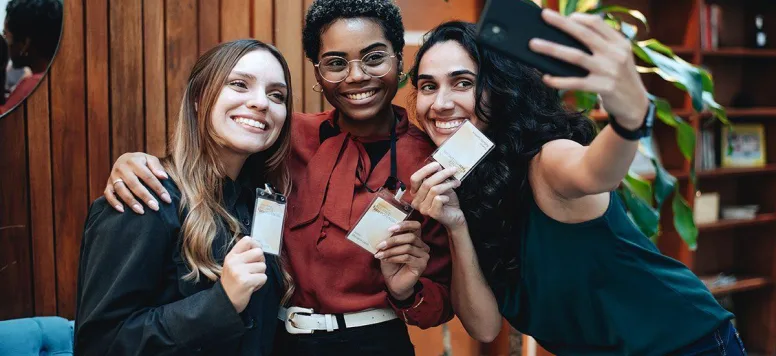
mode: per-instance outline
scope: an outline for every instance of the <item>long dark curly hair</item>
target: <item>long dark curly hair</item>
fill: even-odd
[[[539,72],[476,42],[476,26],[470,23],[453,21],[442,24],[425,35],[424,42],[417,53],[410,75],[413,86],[417,89],[418,65],[426,52],[435,45],[447,41],[455,41],[465,49],[478,67],[475,87],[476,103],[475,112],[479,119],[487,123],[484,133],[496,144],[492,152],[472,171],[457,191],[482,270],[490,285],[494,288],[517,281],[520,275],[523,233],[533,197],[528,178],[529,163],[546,142],[558,139],[569,139],[588,146],[598,131],[593,122],[581,113],[568,110],[564,107],[558,91],[545,85]]]

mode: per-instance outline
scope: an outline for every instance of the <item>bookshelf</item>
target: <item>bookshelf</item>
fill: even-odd
[[[660,156],[666,169],[678,179],[684,197],[692,205],[696,201],[695,188],[702,192],[720,193],[720,206],[752,204],[759,204],[759,211],[753,220],[725,220],[699,225],[698,248],[693,252],[681,240],[673,225],[670,203],[664,208],[661,224],[663,230],[657,245],[663,253],[684,263],[706,283],[715,297],[724,298],[723,304],[736,314],[736,323],[750,355],[776,355],[776,288],[772,285],[776,278],[776,88],[776,1],[761,0],[601,0],[602,5],[619,5],[639,10],[646,16],[650,27],[648,35],[642,25],[639,29],[640,39],[655,38],[671,48],[676,55],[689,62],[705,67],[712,73],[715,83],[715,99],[725,107],[732,123],[758,123],[764,126],[766,165],[758,167],[724,168],[719,164],[721,124],[710,122],[708,114],[697,114],[693,112],[689,96],[654,75],[643,75],[644,82],[650,92],[669,101],[677,115],[691,122],[700,142],[702,130],[711,130],[715,138],[716,168],[696,171],[697,187],[693,187],[689,179],[692,164],[684,161],[676,147],[676,136],[674,130],[657,121],[653,136],[658,144]],[[763,48],[755,48],[755,17],[762,14],[767,43]],[[720,274],[736,276],[732,282],[722,285],[713,283]],[[593,112],[590,117],[602,123],[608,119],[605,113]],[[549,355],[539,347],[535,355]],[[712,42],[711,28],[719,29]],[[712,5],[715,27],[708,25],[712,17]]]
[[[665,207],[662,223],[664,231],[657,243],[662,252],[683,262],[706,282],[714,296],[728,298],[729,307],[737,316],[735,321],[750,354],[776,354],[776,289],[771,282],[776,281],[776,91],[771,83],[776,83],[776,3],[764,0],[603,0],[602,4],[617,4],[641,10],[648,19],[651,32],[642,39],[655,38],[670,46],[676,54],[689,62],[703,66],[711,72],[715,81],[715,96],[718,102],[726,107],[732,124],[757,123],[764,126],[766,165],[758,167],[722,168],[720,164],[720,124],[710,122],[708,115],[692,113],[690,97],[656,78],[644,78],[651,93],[668,99],[678,116],[689,119],[701,143],[701,130],[710,130],[715,138],[716,168],[697,171],[697,187],[693,187],[688,179],[691,166],[682,160],[677,149],[673,130],[658,126],[654,132],[665,167],[679,179],[685,198],[694,205],[694,188],[702,192],[720,193],[720,206],[752,204],[759,205],[758,213],[753,220],[725,220],[699,225],[698,249],[691,252],[674,231],[670,207]],[[765,48],[755,48],[755,14],[762,14],[767,41]],[[734,283],[716,286],[713,282],[720,273],[735,276]],[[709,23],[713,5],[717,33],[711,37]],[[606,119],[600,113],[593,118]]]

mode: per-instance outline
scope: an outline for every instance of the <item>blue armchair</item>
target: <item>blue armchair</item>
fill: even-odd
[[[52,316],[50,317],[35,317],[0,321],[0,355],[28,356],[49,355],[73,355],[73,322],[60,317]]]

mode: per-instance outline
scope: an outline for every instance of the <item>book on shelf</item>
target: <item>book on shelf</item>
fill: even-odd
[[[715,145],[715,136],[713,130],[709,129],[702,129],[700,133],[700,137],[696,139],[696,156],[695,167],[696,171],[702,171],[717,169],[716,159],[717,161]]]
[[[722,9],[720,5],[716,4],[706,4],[704,1],[701,5],[700,27],[701,33],[701,44],[703,49],[715,49],[719,48],[719,35],[721,30],[722,18]]]

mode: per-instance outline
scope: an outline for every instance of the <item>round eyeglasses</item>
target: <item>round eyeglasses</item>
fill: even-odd
[[[360,68],[363,72],[371,77],[380,77],[384,76],[390,72],[393,66],[393,62],[391,59],[397,57],[385,51],[375,51],[367,53],[361,60],[348,60],[342,57],[336,56],[331,56],[323,58],[319,63],[315,65],[323,79],[332,83],[337,83],[346,79],[349,74],[351,62],[358,62]]]

